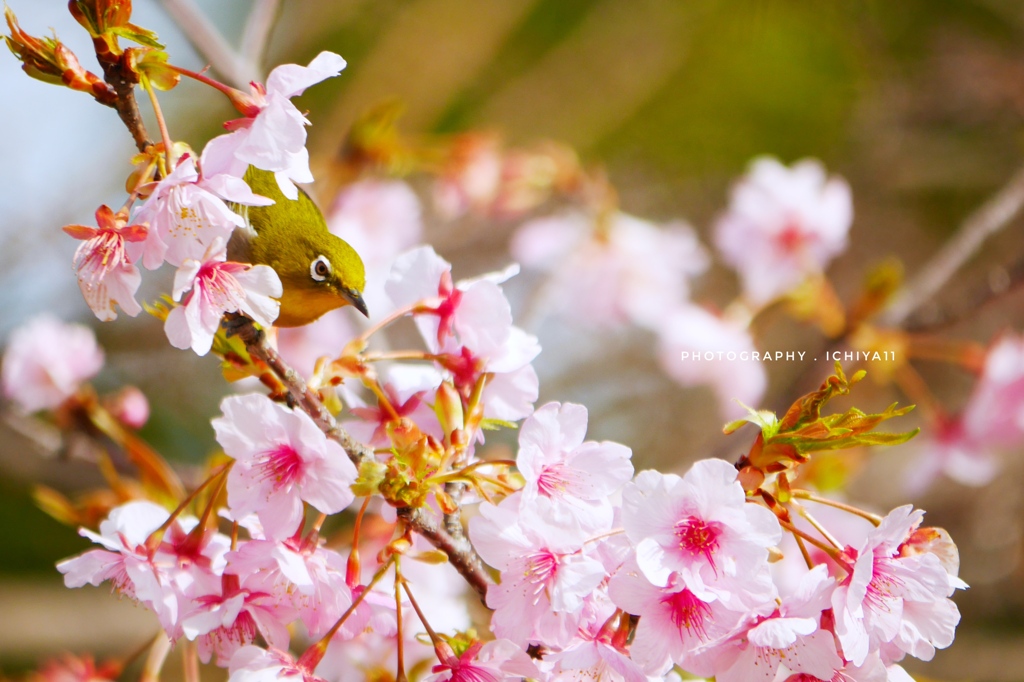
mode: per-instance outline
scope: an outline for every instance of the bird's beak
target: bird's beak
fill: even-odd
[[[365,316],[369,317],[367,306],[359,291],[352,289],[344,289],[342,292],[344,297],[361,313]]]

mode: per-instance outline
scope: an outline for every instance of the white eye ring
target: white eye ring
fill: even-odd
[[[325,256],[320,255],[310,264],[310,275],[312,279],[318,282],[323,282],[332,274],[332,268],[330,262]]]

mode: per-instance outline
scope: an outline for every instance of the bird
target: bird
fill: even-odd
[[[349,304],[365,316],[369,316],[362,294],[365,284],[365,269],[361,257],[347,242],[330,232],[322,213],[309,196],[300,189],[296,201],[283,196],[273,173],[250,166],[243,177],[255,193],[274,200],[274,204],[267,206],[233,206],[245,220],[245,225],[235,229],[228,244],[228,259],[232,261],[269,266],[275,270],[283,286],[279,315],[273,325],[280,327],[296,327],[308,324],[332,310]]]

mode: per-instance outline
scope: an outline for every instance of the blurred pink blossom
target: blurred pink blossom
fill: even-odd
[[[753,406],[758,404],[767,386],[767,376],[763,365],[751,356],[756,349],[749,332],[744,326],[693,305],[684,305],[670,312],[666,311],[659,329],[659,357],[661,365],[670,378],[685,386],[709,385],[718,399],[720,413],[729,420],[744,415],[746,410],[738,402]],[[685,360],[681,357],[684,352],[689,354]],[[700,359],[693,358],[695,353],[700,354]],[[709,360],[707,353],[714,355]]]
[[[91,329],[81,324],[67,324],[48,314],[42,314],[32,319],[12,332],[4,355],[0,379],[5,397],[13,401],[26,413],[55,408],[76,392],[81,384],[98,373],[104,363],[104,355]]]
[[[610,326],[631,322],[649,327],[655,326],[665,314],[688,300],[691,280],[708,267],[708,256],[690,227],[678,221],[661,227],[622,212],[608,216],[606,225],[598,226],[592,217],[576,210],[528,222],[517,230],[510,245],[512,256],[523,265],[550,273],[551,281],[545,285],[547,305],[589,325]]]
[[[838,177],[828,178],[824,168],[817,160],[805,159],[788,168],[773,158],[761,157],[751,163],[748,173],[733,186],[729,208],[715,226],[715,243],[725,262],[736,270],[740,277],[744,295],[750,303],[760,307],[796,287],[809,275],[823,271],[830,261],[845,250],[853,215],[851,192],[846,181]]]
[[[980,486],[991,482],[999,470],[999,454],[1024,442],[1024,336],[1010,332],[1002,335],[989,348],[983,370],[963,410],[957,415],[939,420],[926,441],[918,444],[920,454],[909,472],[908,484],[911,492],[922,492],[940,472],[965,485]]]

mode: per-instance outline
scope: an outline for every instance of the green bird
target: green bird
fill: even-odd
[[[365,268],[360,256],[348,243],[330,232],[322,213],[308,195],[299,188],[298,200],[290,200],[283,195],[273,173],[250,166],[244,177],[254,193],[273,199],[276,203],[263,207],[235,206],[246,221],[246,226],[235,230],[228,245],[228,259],[237,262],[267,265],[275,270],[283,285],[279,316],[274,324],[281,327],[296,327],[311,323],[327,312],[346,305],[352,305],[364,315],[369,315],[362,294],[365,284]]]

